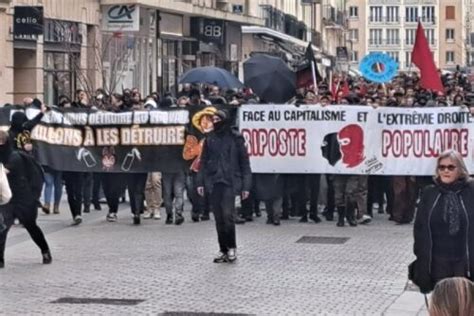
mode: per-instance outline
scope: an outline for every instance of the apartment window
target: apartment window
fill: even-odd
[[[411,55],[412,53],[408,51],[406,52],[405,53],[405,64],[406,68],[409,68],[411,65]]]
[[[416,29],[406,29],[405,32],[405,43],[408,45],[413,45],[416,37]]]
[[[455,18],[455,6],[446,6],[446,20],[454,20]]]
[[[353,62],[357,62],[359,61],[358,56],[358,52],[356,51],[352,51],[350,55],[350,61]]]
[[[405,12],[405,16],[406,22],[417,22],[418,18],[418,7],[408,6],[407,5]]]
[[[399,37],[399,29],[387,29],[386,32],[387,45],[397,45],[401,44],[399,42],[400,35]]]
[[[356,6],[350,6],[349,9],[349,16],[352,18],[357,18],[358,16],[358,7]]]
[[[433,29],[425,29],[425,35],[429,44],[431,45],[435,45],[435,30]]]
[[[399,7],[397,6],[387,6],[386,10],[386,14],[387,22],[399,22]]]
[[[383,12],[383,7],[381,6],[371,6],[370,9],[370,21],[373,22],[382,22]]]
[[[454,41],[455,35],[455,30],[453,29],[446,29],[446,40],[449,41]]]
[[[350,29],[349,32],[349,39],[353,41],[358,41],[359,39],[359,30],[357,29]]]
[[[369,36],[369,43],[373,45],[381,45],[382,43],[382,29],[370,29]]]
[[[399,52],[387,52],[388,55],[394,60],[398,63],[399,63]]]
[[[435,7],[433,6],[423,6],[422,9],[422,21],[425,22],[431,23],[435,23]]]
[[[446,54],[446,63],[454,63],[454,52],[452,51],[447,51]]]

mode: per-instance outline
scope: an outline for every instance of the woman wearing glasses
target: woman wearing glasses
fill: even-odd
[[[449,150],[442,153],[438,158],[434,185],[429,186],[423,191],[417,213],[414,226],[414,252],[417,259],[409,266],[410,278],[420,288],[421,292],[427,293],[432,291],[437,282],[447,277],[465,277],[472,280],[474,269],[474,182],[469,180],[469,174],[463,159],[459,153],[453,150]]]

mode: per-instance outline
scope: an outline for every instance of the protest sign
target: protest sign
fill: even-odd
[[[182,157],[186,126],[189,120],[189,114],[187,110],[170,110],[134,111],[119,113],[114,113],[82,109],[59,109],[55,108],[45,114],[42,120],[32,131],[30,136],[33,143],[33,153],[40,163],[53,169],[63,171],[98,172],[142,172],[159,171],[172,172],[183,170],[186,164]],[[1,108],[0,113],[0,124],[7,130],[10,116],[19,109],[11,108]],[[39,113],[37,109],[30,108],[25,112],[30,119]]]
[[[473,119],[468,111],[458,108],[374,108],[363,106],[328,106],[306,105],[298,107],[291,105],[244,105],[239,112],[239,126],[247,144],[253,173],[311,173],[344,174],[407,175],[434,175],[436,159],[445,149],[452,148],[460,152],[472,173],[474,173],[474,128]]]

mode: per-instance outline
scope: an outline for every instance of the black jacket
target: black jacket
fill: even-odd
[[[431,276],[432,256],[432,237],[430,221],[433,210],[439,203],[442,203],[442,197],[440,189],[435,185],[430,185],[424,189],[417,212],[414,227],[414,253],[416,257],[416,261],[411,264],[409,268],[409,276],[412,281],[420,287],[420,291],[424,293],[428,293],[432,291],[434,287]],[[468,264],[466,274],[472,281],[474,274],[474,182],[469,181],[468,185],[459,193],[468,221],[466,235]]]
[[[203,148],[201,159],[201,166],[197,178],[197,187],[205,187],[206,193],[211,193],[215,184],[219,183],[223,180],[228,181],[228,185],[232,187],[236,195],[240,194],[244,191],[250,192],[251,187],[252,177],[249,159],[244,139],[239,133],[230,129],[217,133],[212,131],[206,139]],[[226,179],[221,179],[223,174]],[[225,144],[225,146],[220,145]]]
[[[5,168],[10,172],[7,175],[7,176],[12,193],[12,199],[10,200],[10,204],[14,205],[18,208],[28,208],[36,202],[31,189],[28,178],[26,164],[24,160],[20,154],[17,150],[13,150],[8,156],[4,163]]]

